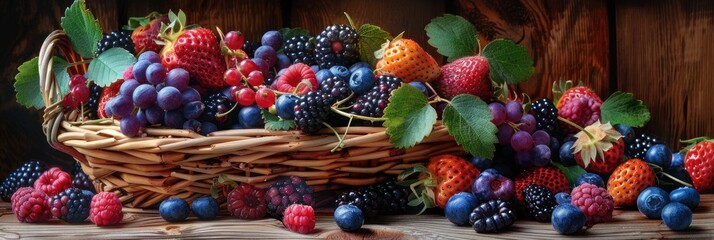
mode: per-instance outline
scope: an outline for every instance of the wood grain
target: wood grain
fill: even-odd
[[[678,146],[678,139],[687,139],[704,135],[714,136],[714,111],[712,111],[712,97],[711,93],[714,89],[714,40],[714,1],[657,1],[642,5],[640,1],[617,1],[616,8],[617,58],[617,76],[618,90],[631,92],[646,103],[652,115],[652,120],[643,130],[655,134],[665,141],[672,147]]]
[[[385,216],[376,221],[364,225],[362,230],[354,233],[343,232],[335,225],[329,210],[319,210],[316,226],[316,231],[312,234],[303,235],[287,231],[278,220],[268,219],[252,221],[240,220],[233,217],[225,216],[213,221],[199,221],[194,217],[190,217],[187,221],[179,223],[168,223],[161,219],[156,212],[126,213],[122,222],[118,225],[110,227],[97,227],[88,221],[81,224],[68,224],[55,219],[47,223],[35,224],[19,223],[14,215],[8,210],[9,204],[0,201],[0,238],[6,239],[25,238],[35,238],[88,239],[100,237],[104,239],[214,238],[223,239],[391,239],[454,239],[477,238],[510,239],[555,239],[588,238],[604,240],[609,239],[655,239],[668,238],[707,239],[714,236],[714,194],[702,195],[700,206],[694,212],[693,221],[689,230],[677,232],[669,230],[660,220],[649,220],[636,210],[615,210],[612,223],[598,224],[579,235],[568,236],[557,234],[549,223],[541,223],[528,220],[518,220],[509,230],[495,234],[476,234],[472,228],[455,226],[440,215],[433,214],[416,216],[408,215]]]

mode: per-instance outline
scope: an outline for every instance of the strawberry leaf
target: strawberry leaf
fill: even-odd
[[[612,125],[617,124],[625,124],[634,127],[642,127],[649,121],[650,117],[649,111],[642,101],[634,98],[633,94],[620,92],[619,91],[612,94],[601,106],[602,118],[602,122],[610,122]]]
[[[72,65],[68,63],[63,59],[59,57],[53,57],[53,72],[58,85],[60,88],[61,95],[64,96],[70,92],[69,84],[70,76],[68,72],[67,73],[67,68]]]
[[[374,54],[381,49],[383,44],[391,39],[391,37],[389,33],[383,30],[379,26],[368,24],[362,24],[358,30],[359,42],[358,41],[361,61],[368,63],[371,66],[375,66],[378,59]]]
[[[17,92],[16,97],[17,102],[28,108],[33,107],[36,109],[40,109],[44,107],[44,102],[40,93],[39,78],[38,56],[18,66],[18,72],[15,77],[14,89]]]
[[[487,44],[482,53],[488,60],[490,71],[489,75],[492,80],[498,83],[504,83],[515,84],[527,80],[534,73],[533,60],[528,54],[525,48],[509,40],[503,39],[497,39]]]
[[[86,7],[85,0],[75,0],[73,4],[65,10],[65,14],[61,19],[61,26],[68,36],[75,51],[84,58],[93,58],[97,51],[97,42],[101,40],[103,32],[98,22],[90,11]]]
[[[293,37],[300,36],[310,36],[309,31],[305,29],[299,28],[283,28],[278,30],[282,36],[283,41],[285,41]]]
[[[433,18],[430,23],[426,25],[425,30],[429,38],[428,43],[437,49],[437,52],[447,57],[447,61],[451,62],[461,57],[470,56],[477,54],[479,49],[479,45],[477,31],[474,25],[467,20],[460,16],[448,14],[446,14],[442,17]]]
[[[475,96],[467,94],[462,94],[453,98],[448,106],[444,109],[443,116],[443,122],[448,128],[449,133],[454,137],[457,143],[463,146],[466,151],[474,155],[492,159],[495,149],[495,145],[498,141],[496,136],[497,128],[491,121],[493,118],[487,104],[479,98]]]
[[[282,131],[289,130],[295,128],[296,124],[294,120],[285,120],[280,118],[276,115],[272,113],[271,113],[267,110],[263,109],[261,113],[265,124],[265,129],[273,131]]]
[[[577,165],[567,167],[556,162],[550,162],[555,166],[559,169],[559,170],[565,174],[569,184],[572,188],[574,186],[577,180],[581,175],[586,173],[586,171],[581,167]]]
[[[417,88],[408,84],[403,84],[401,87],[393,91],[392,95],[389,99],[390,102],[384,111],[384,117],[387,120],[382,124],[387,128],[386,132],[390,137],[390,143],[397,148],[409,148],[422,141],[424,137],[429,136],[437,118],[436,110],[430,105],[425,95]]]
[[[123,77],[122,75],[124,70],[136,62],[136,58],[126,50],[122,48],[111,48],[101,54],[89,64],[89,67],[87,73],[87,78],[92,80],[99,86],[103,87],[108,86],[117,80]]]

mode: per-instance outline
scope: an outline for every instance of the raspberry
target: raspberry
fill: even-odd
[[[538,130],[543,130],[547,132],[550,136],[559,136],[559,127],[560,121],[557,119],[558,115],[558,111],[553,103],[550,99],[540,99],[532,103],[531,109],[532,113],[536,120],[536,126]]]
[[[522,190],[527,210],[529,215],[535,219],[541,222],[547,222],[551,220],[551,215],[554,209],[557,205],[555,198],[552,192],[547,188],[543,186],[539,185],[532,184]]]
[[[572,122],[577,124],[582,127],[585,127],[595,122],[600,119],[601,112],[600,109],[601,103],[594,99],[586,96],[574,98],[563,105],[559,110],[558,114],[562,117]],[[579,130],[574,127],[568,125],[567,130],[571,132],[576,132]]]
[[[90,208],[90,219],[98,226],[105,226],[114,225],[120,222],[123,218],[122,205],[120,200],[117,195],[111,192],[102,192],[97,194],[92,197]]]
[[[265,191],[265,195],[268,205],[267,204],[268,213],[273,217],[277,219],[282,219],[283,213],[288,206],[295,203],[309,205],[313,204],[312,188],[306,184],[302,178],[295,176],[290,176],[292,177],[285,178],[269,186]]]
[[[123,79],[127,80],[128,79],[134,79],[133,70],[134,65],[130,65],[132,66],[127,67],[124,71],[122,75]]]
[[[104,35],[102,39],[97,43],[97,56],[105,51],[110,49],[116,47],[122,48],[128,51],[133,55],[135,54],[134,43],[133,43],[129,33],[122,31],[115,31]]]
[[[288,56],[292,63],[303,63],[309,65],[315,64],[314,57],[314,42],[307,36],[301,35],[290,38],[286,42],[284,48],[284,53]]]
[[[15,194],[12,197],[12,209],[18,220],[18,221],[28,223],[35,223],[44,222],[50,219],[52,215],[48,206],[47,205],[48,196],[43,191],[26,187],[17,190]]]
[[[614,207],[614,201],[612,196],[607,193],[606,189],[598,187],[595,185],[587,183],[583,183],[575,188],[571,193],[572,198],[571,203],[582,210],[586,216],[588,225],[594,225],[594,224],[608,221],[612,218],[612,214]]]
[[[36,179],[45,171],[46,167],[44,163],[40,161],[34,160],[26,162],[19,168],[14,171],[4,180],[0,186],[0,199],[3,201],[10,202],[13,195],[19,188],[26,187],[32,187]]]
[[[343,24],[329,26],[316,37],[315,58],[321,69],[328,69],[333,66],[337,65],[346,66],[350,66],[359,60],[358,33],[352,28]]]
[[[90,206],[92,197],[91,195],[86,195],[81,188],[69,188],[64,191],[56,195],[48,200],[48,205],[53,216],[70,223],[82,223],[89,215]]]
[[[392,91],[400,87],[403,80],[395,76],[385,75],[377,76],[377,84],[375,84],[369,92],[358,97],[355,102],[350,113],[359,115],[378,118],[383,116],[383,112],[389,102],[389,98]]]
[[[267,211],[265,192],[261,189],[247,183],[242,183],[232,190],[230,192],[227,197],[227,207],[229,212],[241,219],[261,219],[266,215]]]
[[[71,176],[67,173],[56,167],[54,167],[44,172],[34,183],[34,188],[40,190],[44,192],[49,196],[54,196],[68,188],[72,187],[72,183]]]
[[[95,192],[92,180],[84,173],[79,162],[75,162],[74,168],[73,169],[71,173],[72,177],[72,186],[83,190],[87,190],[91,192]]]
[[[313,208],[308,205],[297,204],[293,204],[285,209],[285,213],[282,221],[285,227],[294,232],[305,234],[311,233],[314,229],[316,220]]]

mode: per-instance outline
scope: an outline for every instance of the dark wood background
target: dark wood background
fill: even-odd
[[[447,12],[464,16],[476,25],[483,43],[499,37],[520,41],[534,58],[536,70],[532,79],[517,88],[533,97],[549,97],[552,82],[561,79],[573,79],[592,87],[604,97],[617,90],[631,92],[646,103],[652,114],[652,121],[640,131],[653,133],[666,141],[671,147],[680,148],[679,140],[705,135],[714,135],[714,114],[710,92],[714,90],[714,1],[700,0],[685,1],[673,0],[646,1],[626,0],[591,1],[543,0],[450,0],[444,1],[414,0],[371,0],[361,1],[339,0],[218,0],[212,1],[88,0],[88,6],[98,19],[106,32],[121,27],[131,16],[142,16],[152,11],[185,10],[190,22],[209,27],[219,26],[224,30],[241,30],[251,40],[256,40],[266,31],[289,26],[306,28],[314,35],[330,24],[346,22],[343,12],[348,12],[357,24],[366,23],[376,24],[395,35],[404,30],[407,37],[415,39],[434,56],[439,55],[427,43],[423,28],[430,20]],[[38,54],[43,39],[53,30],[60,28],[59,20],[72,0],[40,1],[10,0],[0,2],[0,18],[6,29],[0,38],[0,152],[0,179],[28,158],[39,158],[54,164],[66,166],[72,161],[69,157],[50,148],[46,143],[40,127],[41,112],[28,110],[16,103],[12,86],[18,65]]]

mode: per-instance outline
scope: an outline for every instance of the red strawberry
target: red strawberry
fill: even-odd
[[[589,97],[593,99],[601,105],[603,102],[595,92],[591,89],[587,87],[581,86],[577,86],[579,87],[575,87],[567,89],[562,95],[556,105],[556,108],[561,109],[562,106],[569,102],[573,99],[580,97],[585,96]]]
[[[301,86],[296,95],[303,95],[310,91],[310,89],[317,90],[319,86],[317,81],[316,76],[312,69],[308,65],[301,63],[297,63],[288,67],[282,75],[275,81],[274,85],[276,89],[281,92],[291,93],[296,89],[297,85],[306,80],[309,82],[311,86],[305,85]]]
[[[692,182],[694,187],[697,191],[702,193],[710,191],[714,186],[714,142],[707,140],[696,144],[689,150],[685,156],[684,165],[686,170],[692,178]]]
[[[613,143],[613,146],[607,150],[603,151],[604,155],[604,161],[598,157],[595,161],[591,161],[585,168],[581,154],[575,154],[575,159],[577,164],[582,167],[589,172],[593,172],[603,174],[611,173],[621,162],[623,157],[624,151],[624,143],[621,137],[617,142]]]
[[[478,169],[472,164],[464,159],[450,154],[445,154],[430,158],[425,169],[421,166],[416,167],[401,174],[398,178],[399,182],[403,180],[413,173],[421,173],[419,177],[419,182],[428,188],[413,193],[424,200],[425,195],[429,197],[439,208],[444,208],[450,197],[460,192],[469,192],[474,181],[480,173]]]
[[[567,178],[564,173],[557,169],[552,167],[537,167],[533,168],[529,168],[517,176],[515,180],[516,196],[519,203],[524,203],[524,200],[522,192],[523,189],[532,184],[540,185],[546,187],[553,193],[566,192],[570,191]]]
[[[481,56],[472,56],[458,59],[451,63],[445,65],[441,67],[441,76],[436,83],[436,89],[440,96],[446,98],[450,99],[460,94],[471,94],[479,97],[484,100],[492,98],[491,81],[488,77],[489,73],[489,68],[487,59]]]
[[[226,68],[225,60],[221,54],[220,48],[220,44],[211,30],[203,28],[184,29],[184,12],[179,12],[179,18],[170,13],[171,23],[163,29],[161,35],[167,42],[161,53],[162,64],[169,70],[176,68],[182,68],[188,71],[191,77],[196,79],[200,85],[210,89],[220,89],[227,86],[223,78]],[[176,27],[178,24],[178,31],[173,31]],[[170,30],[170,34],[165,32]]]
[[[598,120],[593,124],[585,128],[574,136],[577,138],[573,146],[573,150],[576,161],[580,166],[589,171],[604,174],[610,173],[621,163],[624,153],[624,145],[622,135],[608,123],[602,125]]]
[[[97,113],[98,118],[108,118],[105,108],[106,105],[109,100],[117,95],[118,95],[121,86],[124,81],[125,80],[119,80],[113,83],[108,87],[103,88],[102,93],[101,91],[100,99],[98,104]]]
[[[135,51],[137,55],[145,51],[150,51],[159,52],[164,47],[161,45],[159,45],[155,42],[161,40],[160,35],[159,37],[162,23],[167,24],[169,23],[169,19],[165,16],[161,16],[150,21],[150,23],[144,26],[140,26],[135,29],[134,30],[131,36],[132,42],[134,43]]]

